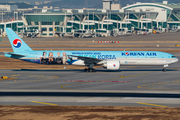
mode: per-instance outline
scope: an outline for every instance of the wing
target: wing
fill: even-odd
[[[89,64],[93,63],[96,64],[104,60],[100,59],[88,57],[78,56],[73,55],[69,55],[67,56],[73,57],[77,57],[77,59],[83,60],[85,64]]]

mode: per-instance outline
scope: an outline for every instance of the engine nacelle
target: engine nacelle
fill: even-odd
[[[112,61],[107,61],[107,64],[104,64],[104,67],[109,70],[119,70],[120,68],[120,61],[114,60]]]

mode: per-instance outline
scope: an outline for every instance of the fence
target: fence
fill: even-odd
[[[98,43],[119,43],[119,41],[98,41]]]

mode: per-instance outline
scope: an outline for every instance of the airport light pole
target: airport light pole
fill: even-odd
[[[71,17],[71,21],[73,21],[73,13],[72,11]],[[73,24],[72,22],[71,26]]]
[[[14,20],[16,20],[15,17],[15,11],[14,14]]]
[[[23,35],[24,33],[24,18],[25,20],[24,15],[24,9],[23,12]]]
[[[94,21],[94,9],[93,11],[93,23]]]
[[[89,9],[88,11],[88,32],[89,30]]]
[[[93,26],[94,25],[93,30],[93,31],[91,32],[95,33],[95,38],[96,36],[96,30],[94,30],[95,29],[96,29],[95,25],[94,14],[94,8],[93,10],[93,24],[94,22]]]
[[[128,23],[129,21],[129,10],[128,12]]]
[[[66,15],[66,10],[65,13],[65,34],[66,32],[66,26],[67,22]]]
[[[2,13],[2,24],[4,22],[3,19],[3,10]]]
[[[110,12],[110,21],[111,19],[111,10]]]
[[[128,12],[128,23],[129,21],[129,10]]]
[[[18,20],[18,11],[17,13],[17,22]]]
[[[147,28],[147,10],[146,12],[146,30]]]
[[[110,11],[110,21],[111,19],[111,9]],[[110,27],[110,29],[111,29],[111,28]]]
[[[72,21],[71,20],[72,24],[71,34],[73,30],[73,12],[72,10],[72,15],[71,19]],[[73,35],[74,37],[74,33],[73,31]]]
[[[108,29],[108,10],[107,12],[107,31]]]
[[[148,29],[148,21],[147,10],[146,12],[146,20],[147,18],[146,26],[147,31]]]
[[[128,13],[126,11],[126,19],[127,19]],[[124,22],[126,22],[126,30],[127,28],[127,20]]]

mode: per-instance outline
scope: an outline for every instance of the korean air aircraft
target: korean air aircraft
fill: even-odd
[[[47,50],[41,51],[35,51],[30,48],[11,28],[5,28],[6,32],[8,36],[9,40],[14,52],[6,52],[5,55],[7,57],[18,59],[30,62],[41,64],[48,64],[46,65],[54,64],[61,65],[59,64],[79,65],[83,65],[88,67],[89,68],[84,70],[87,72],[95,72],[96,70],[92,68],[95,66],[101,66],[109,70],[119,70],[120,66],[131,65],[158,65],[162,66],[164,72],[166,71],[166,67],[170,64],[177,62],[179,60],[173,55],[168,53],[155,51],[45,51]]]

